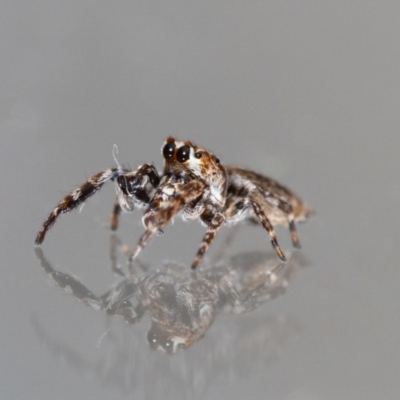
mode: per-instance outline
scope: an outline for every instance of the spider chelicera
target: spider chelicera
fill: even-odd
[[[164,160],[164,167],[161,176],[153,165],[145,164],[138,167],[136,171],[130,171],[119,166],[101,171],[89,178],[84,184],[67,195],[53,210],[43,224],[34,243],[39,246],[43,241],[47,232],[61,214],[71,211],[79,206],[102,187],[109,179],[115,182],[117,196],[112,215],[111,230],[117,229],[120,211],[132,212],[135,205],[141,208],[146,208],[143,217],[145,229],[136,247],[130,254],[129,259],[135,259],[156,233],[160,233],[170,220],[178,214],[189,220],[199,219],[206,226],[207,230],[192,264],[193,269],[197,267],[219,229],[226,224],[233,224],[243,221],[260,223],[267,230],[273,247],[281,260],[286,261],[284,254],[279,246],[273,226],[283,225],[289,228],[293,245],[299,249],[300,245],[296,229],[296,223],[304,220],[313,213],[294,193],[274,180],[249,170],[231,166],[224,167],[214,154],[188,141],[178,141],[170,136],[165,142],[162,149]]]

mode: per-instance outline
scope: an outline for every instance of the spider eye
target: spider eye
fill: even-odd
[[[177,152],[177,160],[180,162],[184,162],[188,160],[190,155],[190,147],[188,146],[182,146]]]
[[[198,152],[196,152],[195,155],[196,158],[199,159],[202,157],[202,153]]]
[[[220,160],[221,159],[217,158],[215,160],[217,164],[220,164]]]
[[[175,148],[176,147],[174,142],[170,142],[165,145],[163,149],[163,154],[164,158],[169,159],[172,157],[174,152]]]

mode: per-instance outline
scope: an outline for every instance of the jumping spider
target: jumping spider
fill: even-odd
[[[164,168],[161,177],[153,165],[145,164],[138,167],[136,171],[130,171],[119,166],[101,171],[91,177],[84,184],[67,195],[54,209],[45,221],[37,235],[35,245],[41,245],[48,230],[53,225],[60,214],[68,212],[78,207],[110,180],[115,182],[117,196],[112,215],[111,230],[117,229],[120,211],[132,212],[135,205],[146,209],[143,216],[143,223],[146,228],[136,247],[130,254],[129,260],[136,258],[142,249],[147,246],[153,236],[162,231],[169,221],[179,213],[186,219],[193,220],[198,218],[208,228],[191,267],[196,268],[220,228],[225,224],[234,224],[240,221],[261,223],[269,234],[272,245],[281,261],[286,261],[284,254],[278,244],[273,225],[283,225],[289,228],[293,245],[299,249],[300,245],[295,224],[306,219],[312,213],[295,194],[275,181],[252,171],[231,166],[224,167],[215,155],[188,141],[182,142],[169,137],[163,145]]]

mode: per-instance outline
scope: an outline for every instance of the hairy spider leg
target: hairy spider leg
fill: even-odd
[[[288,215],[289,229],[293,246],[300,249],[301,247],[301,245],[298,236],[295,223],[295,219],[293,213],[291,213],[289,214]]]
[[[59,215],[70,212],[78,207],[94,194],[109,180],[116,180],[116,184],[117,198],[121,209],[128,211],[133,211],[133,203],[135,202],[141,205],[147,205],[150,200],[146,190],[146,186],[149,181],[154,187],[158,185],[159,179],[156,169],[153,165],[144,164],[134,172],[118,168],[112,168],[101,171],[91,177],[82,185],[63,198],[50,214],[43,224],[36,237],[35,244],[40,245],[44,240],[47,232],[55,223]]]
[[[293,212],[293,207],[288,203],[277,196],[270,192],[266,192],[268,193],[264,193],[266,200],[271,199],[271,201],[277,205],[280,210],[287,214],[288,224],[292,242],[293,246],[297,248],[301,248],[296,228],[295,220],[295,216]]]
[[[226,224],[234,224],[240,220],[241,214],[247,210],[251,205],[248,199],[241,197],[239,197],[232,201],[232,197],[227,199],[227,205],[224,214]],[[237,225],[232,225],[234,226],[230,226],[229,230],[224,240],[222,245],[217,253],[213,259],[215,263],[222,259],[229,253],[231,245],[236,236],[238,229]],[[258,224],[258,221],[253,221]]]
[[[216,213],[209,222],[203,216],[201,217],[203,221],[207,223],[207,231],[199,248],[191,267],[192,269],[196,268],[202,259],[205,253],[214,239],[217,231],[220,229],[225,221],[225,219],[222,213]]]
[[[131,253],[129,257],[129,261],[135,259],[142,250],[147,246],[154,234],[161,230],[176,215],[189,203],[195,200],[201,196],[205,196],[204,192],[209,193],[209,188],[206,182],[200,179],[196,179],[183,184],[179,183],[170,184],[166,183],[158,188],[143,217],[143,222],[146,228],[139,241],[136,247]]]
[[[250,201],[253,207],[255,213],[263,226],[267,231],[270,237],[271,242],[273,247],[281,261],[287,262],[283,252],[279,246],[276,236],[275,232],[272,225],[263,209],[263,205],[266,200],[265,200],[261,194],[257,193],[250,193]]]
[[[40,245],[44,241],[47,231],[53,226],[60,214],[67,213],[75,209],[101,188],[106,181],[116,178],[122,172],[117,168],[111,168],[99,172],[91,177],[82,185],[63,198],[50,214],[43,224],[37,235],[35,242],[36,245]]]
[[[118,197],[117,195],[114,205],[113,210],[111,216],[111,230],[115,231],[116,230],[118,229],[119,220],[119,216],[122,210],[121,206],[120,206]]]

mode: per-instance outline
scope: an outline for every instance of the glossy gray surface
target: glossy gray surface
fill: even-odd
[[[397,399],[400,390],[399,295],[400,270],[397,260],[400,234],[398,206],[400,198],[399,163],[400,94],[399,2],[191,2],[82,1],[52,2],[1,1],[0,28],[0,157],[3,174],[1,193],[1,280],[0,399],[225,399]],[[303,248],[292,256],[303,258],[297,275],[281,281],[286,293],[267,302],[269,293],[256,293],[255,310],[244,314],[230,307],[220,311],[202,339],[172,356],[150,349],[146,336],[151,324],[148,313],[135,325],[125,323],[120,317],[92,309],[60,288],[43,269],[33,247],[34,237],[44,219],[61,197],[98,170],[114,165],[112,145],[119,145],[119,160],[134,167],[144,162],[153,162],[161,169],[160,147],[169,134],[211,148],[224,162],[246,166],[276,178],[294,190],[316,210],[318,215],[298,228]],[[62,217],[50,232],[42,250],[52,269],[75,276],[98,297],[122,280],[111,269],[108,217],[115,197],[111,183],[88,202],[82,212]],[[166,262],[188,267],[205,229],[198,224],[176,221],[142,253],[141,260],[150,267],[143,275],[169,271]],[[271,251],[266,233],[259,227],[243,227],[239,230],[228,255],[242,257],[240,268],[252,263],[242,253]],[[139,212],[123,216],[117,237],[133,246],[142,232]],[[224,229],[202,267],[212,270],[212,261],[228,232]],[[277,229],[279,240],[286,253],[292,251],[288,231]],[[118,264],[127,275],[126,259],[120,254]]]

